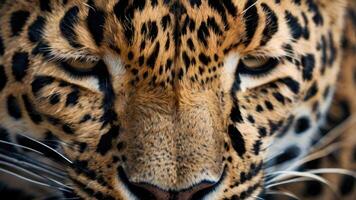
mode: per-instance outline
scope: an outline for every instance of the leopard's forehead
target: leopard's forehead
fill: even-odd
[[[131,73],[130,80],[132,85],[142,82],[143,86],[151,83],[162,86],[172,84],[176,76],[180,81],[195,82],[201,85],[209,85],[219,78],[219,73],[225,69],[226,62],[237,63],[239,58],[248,55],[265,56],[279,58],[288,56],[293,58],[294,51],[299,51],[299,48],[293,49],[292,40],[308,39],[309,31],[307,27],[302,29],[307,19],[296,20],[297,15],[290,11],[283,11],[291,7],[299,8],[299,4],[271,4],[267,2],[243,1],[224,1],[220,2],[204,1],[143,1],[139,4],[134,1],[90,1],[86,4],[73,1],[68,3],[57,12],[49,15],[52,23],[41,24],[40,18],[37,24],[44,26],[44,37],[51,48],[51,53],[58,58],[79,57],[104,57],[112,63],[116,63],[114,71],[120,71],[125,70]],[[232,72],[237,66],[232,66]],[[301,29],[294,31],[295,27]]]

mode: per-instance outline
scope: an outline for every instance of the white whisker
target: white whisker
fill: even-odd
[[[295,195],[289,192],[281,191],[275,191],[269,190],[271,191],[266,192],[266,194],[277,195],[290,197],[294,199],[299,200],[299,199],[300,198]]]
[[[73,164],[73,162],[65,156],[56,150],[49,146],[43,143],[28,136],[21,134],[20,135],[22,136],[41,145],[47,148],[61,157],[71,164]]]
[[[0,140],[0,143],[6,144],[17,147],[31,151],[41,155],[45,155],[43,153],[34,149],[18,144],[2,140]]]

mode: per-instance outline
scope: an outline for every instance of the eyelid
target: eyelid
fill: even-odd
[[[278,58],[276,58],[270,57],[267,61],[266,63],[259,67],[256,67],[252,68],[247,66],[243,63],[242,58],[238,64],[237,69],[239,74],[251,76],[259,76],[264,75],[270,72],[280,63]]]

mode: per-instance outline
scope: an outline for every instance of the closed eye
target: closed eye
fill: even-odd
[[[241,59],[238,65],[237,69],[239,74],[253,76],[257,76],[264,75],[271,71],[279,64],[279,60],[277,58],[267,57],[262,57],[246,56]]]

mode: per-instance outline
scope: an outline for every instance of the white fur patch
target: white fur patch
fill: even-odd
[[[106,56],[105,54],[103,61],[107,64],[112,75],[113,76],[120,76],[124,74],[125,72],[126,71],[122,62],[119,58],[111,54],[107,54]]]

